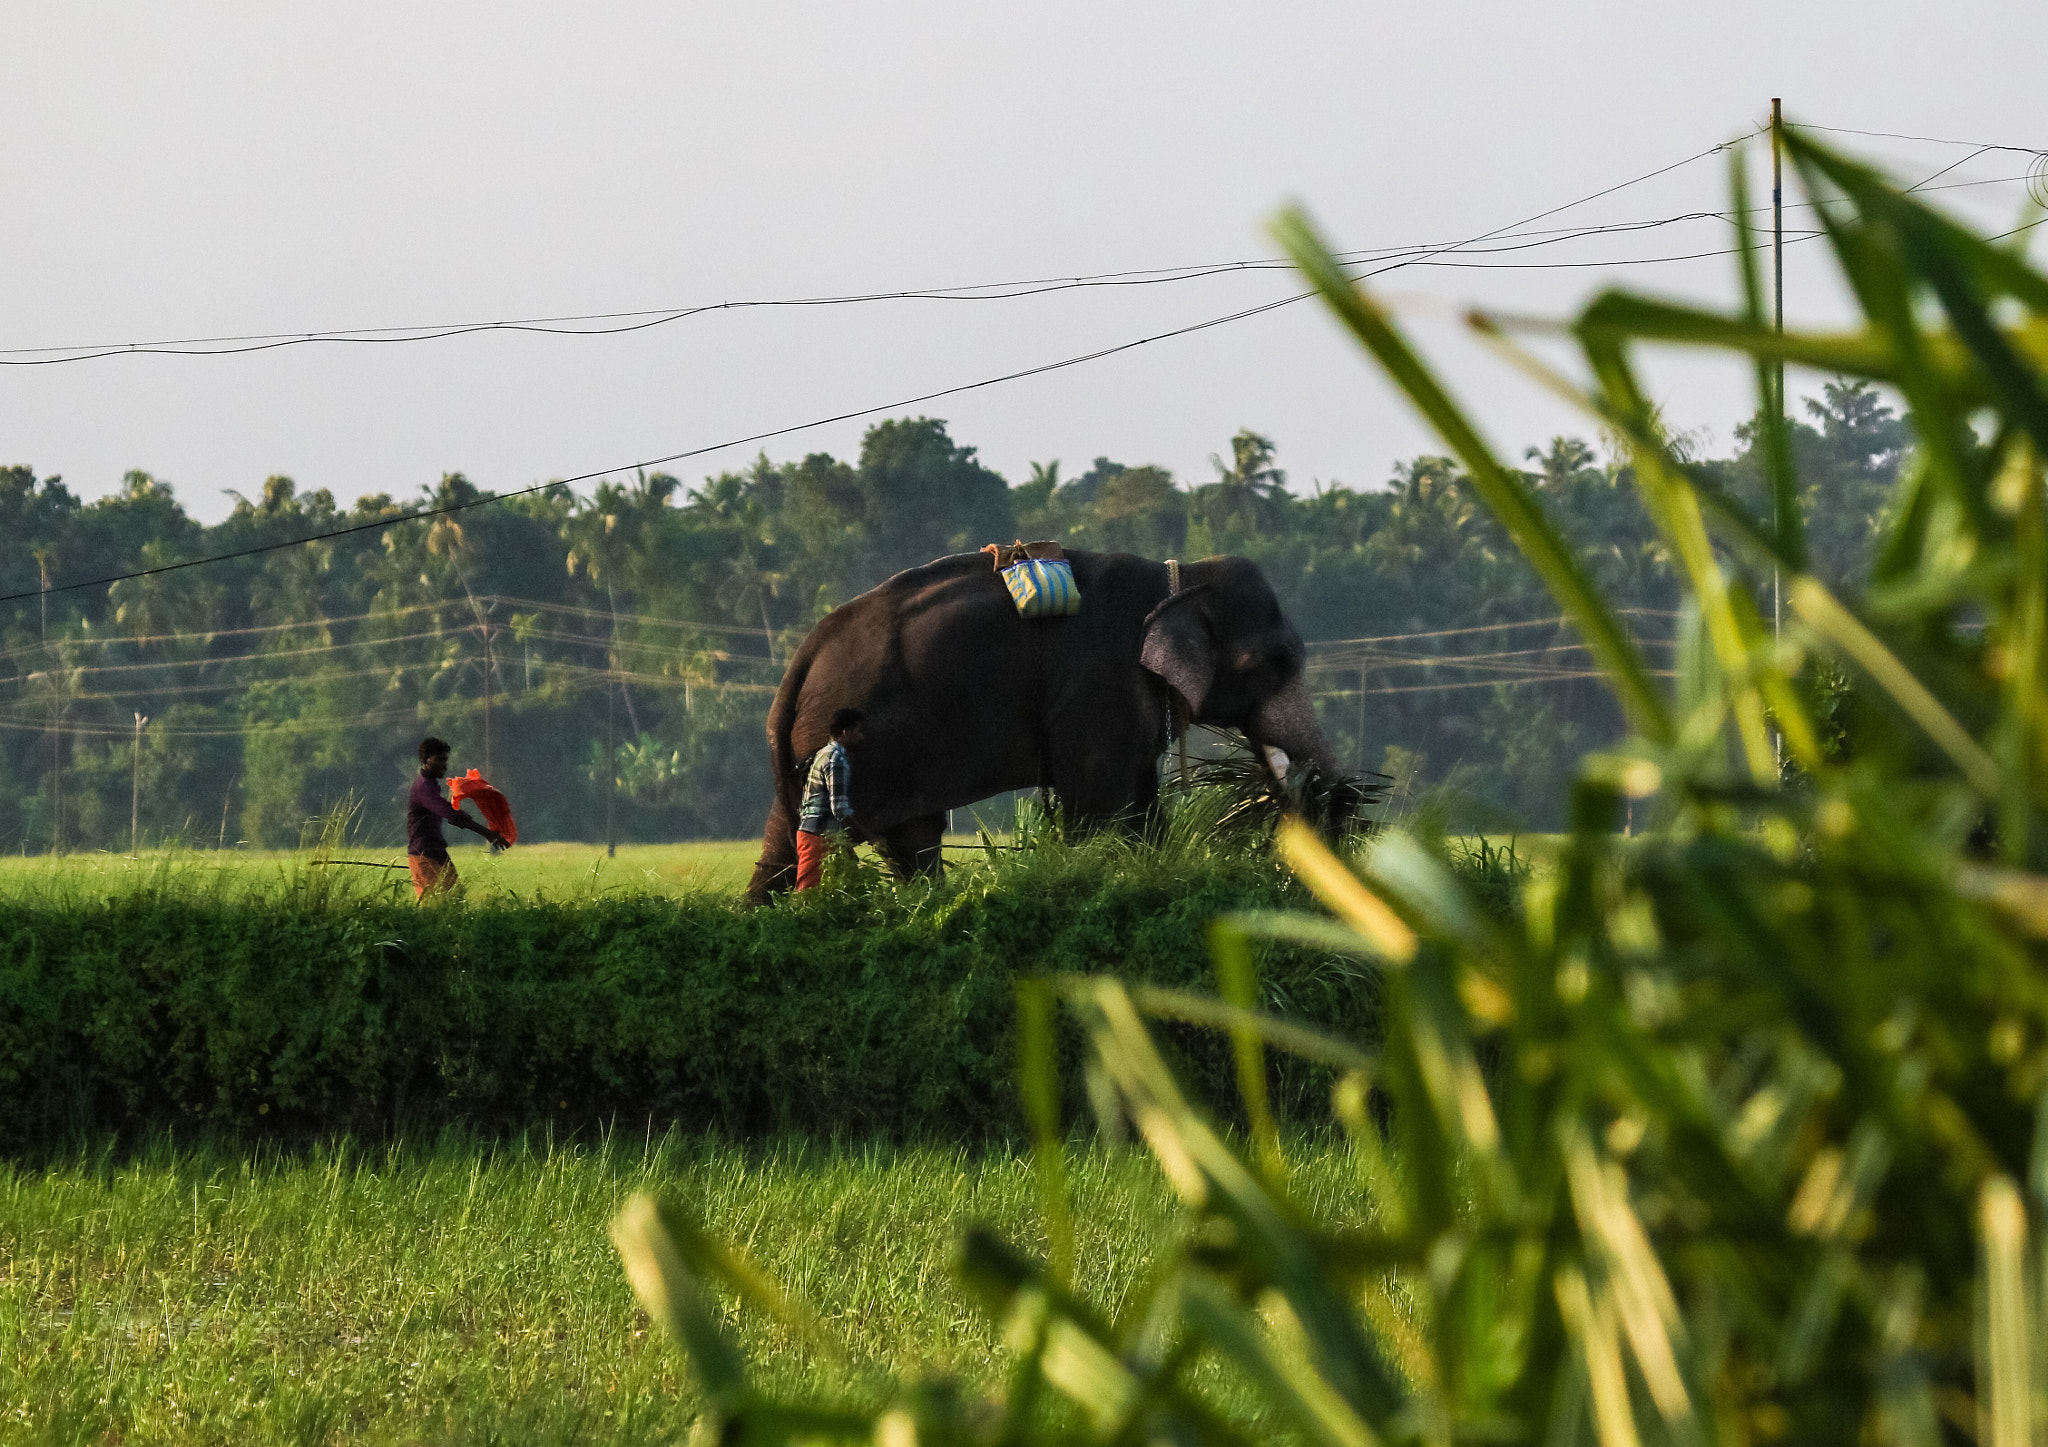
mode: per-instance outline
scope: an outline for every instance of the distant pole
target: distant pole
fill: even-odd
[[[484,691],[484,773],[487,778],[496,779],[497,775],[493,765],[492,743],[493,739],[492,720],[494,657],[490,627],[487,622],[480,626],[485,650]]]
[[[616,709],[616,681],[608,681],[607,694],[607,732],[606,825],[608,857],[616,857],[615,813],[616,779],[615,717]]]
[[[132,759],[131,814],[131,857],[139,858],[139,776],[140,748],[143,728],[149,718],[138,711],[134,713],[135,725]]]
[[[1782,191],[1782,99],[1773,97],[1771,122],[1774,288],[1774,331],[1781,336],[1784,328],[1783,216]],[[1773,395],[1769,402],[1775,409],[1781,430],[1788,424],[1785,397],[1784,362],[1781,355],[1774,363]],[[1778,569],[1774,568],[1774,642],[1781,632],[1781,589]]]
[[[1782,98],[1773,97],[1771,117],[1774,289],[1774,331],[1781,336],[1784,329],[1783,218],[1782,187]],[[1781,433],[1786,439],[1786,456],[1789,462],[1790,447],[1785,400],[1784,360],[1781,354],[1775,361],[1773,391],[1770,404],[1776,411]],[[1782,593],[1780,568],[1773,566],[1773,628],[1774,646],[1782,642]],[[1773,740],[1776,762],[1782,775],[1783,738],[1781,730],[1773,730]]]
[[[50,762],[51,793],[53,806],[52,827],[52,853],[61,853],[63,845],[61,755],[61,705],[57,691],[61,680],[53,656],[49,652],[47,632],[47,613],[50,584],[47,550],[39,549],[34,553],[38,564],[40,585],[40,639],[47,660],[51,665]]]

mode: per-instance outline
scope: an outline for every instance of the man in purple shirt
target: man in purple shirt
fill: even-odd
[[[459,886],[458,876],[449,854],[442,828],[444,821],[486,837],[495,847],[509,847],[503,836],[454,807],[442,794],[440,780],[446,776],[451,746],[436,737],[428,737],[419,744],[420,773],[411,786],[407,812],[408,862],[417,898],[455,891]]]

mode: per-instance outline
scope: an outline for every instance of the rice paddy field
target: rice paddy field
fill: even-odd
[[[0,1439],[9,1442],[323,1443],[328,1442],[658,1443],[682,1439],[698,1405],[683,1359],[637,1309],[606,1235],[607,1223],[630,1192],[651,1187],[697,1207],[707,1224],[821,1314],[845,1350],[836,1363],[747,1312],[736,1313],[740,1341],[767,1389],[857,1397],[890,1374],[933,1365],[986,1389],[999,1384],[1005,1359],[994,1329],[951,1283],[950,1258],[964,1225],[987,1222],[1033,1253],[1044,1250],[1029,1163],[1012,1152],[789,1142],[745,1146],[659,1134],[567,1144],[532,1135],[506,1144],[460,1139],[368,1149],[341,1144],[294,1152],[164,1145],[123,1156],[104,1150],[39,1164],[0,1164]],[[1078,1225],[1078,1285],[1109,1308],[1127,1300],[1176,1224],[1176,1209],[1149,1158],[1134,1149],[1076,1146],[1070,1164]],[[1353,1182],[1348,1159],[1336,1150],[1297,1150],[1300,1193],[1340,1219]]]
[[[9,898],[110,896],[142,888],[248,897],[265,895],[317,868],[337,871],[353,896],[387,890],[402,898],[411,894],[403,852],[398,850],[344,847],[331,851],[291,851],[146,849],[138,856],[104,852],[0,857],[0,902]],[[758,839],[621,845],[612,857],[601,844],[569,843],[524,844],[494,856],[480,846],[454,845],[451,850],[469,899],[512,902],[522,899],[581,899],[615,895],[736,894],[745,887],[761,848]],[[1514,841],[1474,837],[1452,840],[1454,850],[1515,847],[1522,859],[1541,866],[1558,836],[1524,836]],[[950,861],[977,861],[976,835],[948,836]]]

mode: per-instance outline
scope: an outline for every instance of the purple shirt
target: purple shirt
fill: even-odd
[[[415,777],[410,790],[407,813],[408,854],[439,860],[447,860],[447,847],[442,828],[443,820],[479,834],[486,834],[488,830],[456,808],[443,797],[439,781],[430,779],[423,773]]]

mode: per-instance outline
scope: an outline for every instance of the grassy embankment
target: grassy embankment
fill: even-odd
[[[636,1309],[604,1229],[632,1190],[665,1189],[702,1203],[708,1224],[820,1311],[847,1354],[837,1365],[750,1314],[737,1329],[776,1391],[857,1395],[918,1364],[939,1364],[984,1388],[998,1385],[1006,1361],[995,1331],[951,1283],[950,1254],[966,1222],[990,1223],[1018,1242],[1042,1241],[1029,1161],[1003,1151],[783,1144],[751,1149],[661,1135],[553,1150],[542,1136],[498,1146],[453,1138],[432,1149],[276,1151],[154,1149],[129,1160],[87,1155],[41,1168],[0,1165],[0,1440],[14,1441],[291,1442],[420,1440],[625,1443],[678,1440],[699,1406],[689,1369]],[[1090,1147],[1073,1155],[1081,1284],[1097,1301],[1124,1301],[1178,1218],[1154,1166],[1138,1152]],[[1305,1152],[1297,1185],[1331,1211],[1342,1212],[1351,1168],[1342,1151]]]
[[[497,1134],[542,1124],[587,1130],[648,1119],[749,1137],[783,1131],[965,1140],[1015,1131],[1016,981],[1043,975],[1112,972],[1160,986],[1207,990],[1213,978],[1203,931],[1220,914],[1299,902],[1301,895],[1257,842],[1189,827],[1159,848],[1113,838],[997,854],[940,880],[896,888],[865,864],[837,886],[763,910],[742,910],[730,892],[501,895],[423,909],[374,880],[305,862],[274,870],[266,888],[211,887],[168,865],[101,892],[56,882],[0,901],[0,1087],[16,1104],[0,1121],[0,1150],[49,1150],[111,1128],[131,1141],[162,1129],[310,1139],[344,1133],[378,1139],[451,1125]],[[1375,1005],[1371,974],[1316,948],[1277,942],[1265,955],[1269,1003],[1287,1015],[1351,1032],[1370,1031]],[[1235,1071],[1223,1042],[1197,1033],[1189,1058],[1208,1085],[1228,1093]],[[1313,1070],[1275,1083],[1287,1099],[1322,1100]]]

